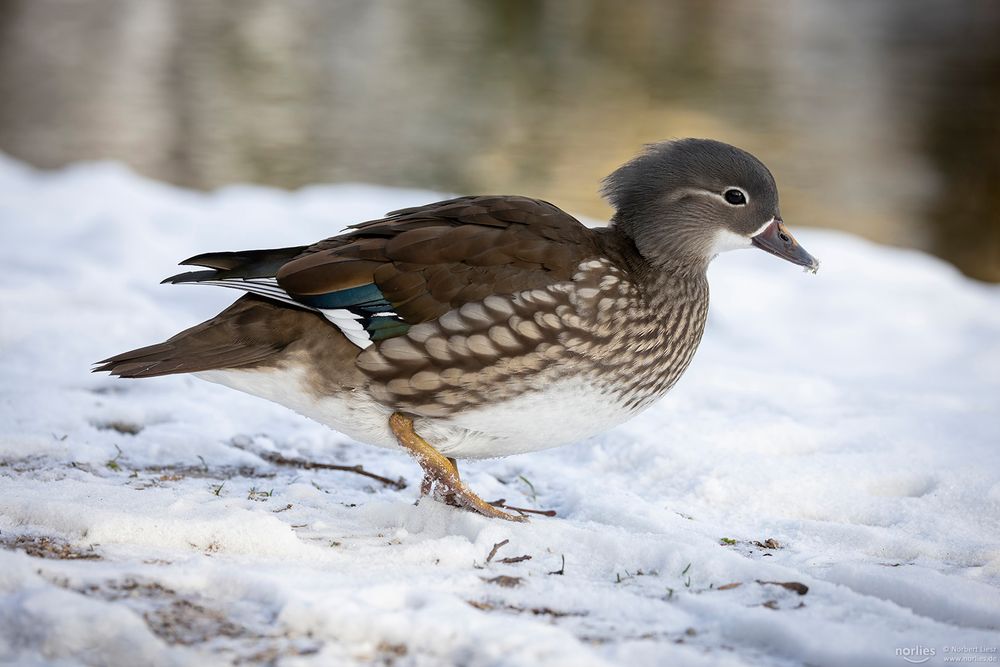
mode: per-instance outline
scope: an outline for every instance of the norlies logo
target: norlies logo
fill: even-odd
[[[895,654],[908,662],[915,664],[921,664],[926,662],[932,657],[936,655],[936,651],[934,648],[918,645],[911,647],[895,648]]]

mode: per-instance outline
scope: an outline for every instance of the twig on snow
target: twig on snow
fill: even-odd
[[[404,478],[400,477],[396,480],[365,470],[362,465],[341,465],[289,458],[277,453],[256,451],[252,452],[271,464],[310,470],[331,470],[355,473],[380,482],[387,486],[400,490],[406,489],[407,484]]]
[[[507,564],[512,564],[521,562],[526,561],[532,559],[532,556],[526,554],[521,556],[509,557],[500,559],[496,562]]]
[[[549,517],[553,517],[557,514],[555,510],[540,510],[511,506],[506,504],[504,497],[495,501],[490,502],[489,504],[500,509],[509,509],[522,514],[535,514]]]
[[[509,539],[505,539],[498,543],[494,544],[486,559],[486,563],[490,563],[497,553],[499,549],[509,543]]]

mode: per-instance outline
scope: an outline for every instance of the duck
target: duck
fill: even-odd
[[[200,254],[180,264],[199,268],[166,278],[163,283],[209,285],[241,290],[244,294],[219,314],[162,342],[106,358],[92,370],[123,378],[144,378],[185,373],[281,404],[361,443],[407,451],[423,470],[422,494],[492,518],[523,522],[527,517],[486,502],[461,480],[457,461],[502,457],[579,442],[631,419],[665,395],[686,371],[702,339],[709,305],[708,264],[722,252],[754,247],[815,273],[820,263],[799,245],[782,221],[775,178],[760,160],[740,148],[710,139],[686,138],[652,144],[604,179],[602,193],[615,211],[608,226],[589,227],[549,202],[522,196],[464,196],[391,212],[312,245]]]

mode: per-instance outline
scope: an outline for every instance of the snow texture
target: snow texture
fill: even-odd
[[[1000,636],[1000,289],[967,280],[938,259],[825,231],[799,231],[800,242],[824,263],[815,278],[762,252],[746,250],[720,256],[711,269],[713,304],[702,348],[676,390],[642,416],[593,440],[549,451],[464,465],[463,476],[483,497],[559,512],[518,526],[417,499],[419,468],[402,453],[364,446],[273,404],[187,376],[127,382],[89,373],[90,362],[162,339],[215,314],[235,297],[229,289],[157,284],[184,258],[201,252],[303,244],[334,234],[345,225],[440,197],[435,193],[356,185],[313,187],[292,193],[241,185],[205,195],[149,182],[114,164],[81,165],[46,174],[0,158],[0,544],[0,660],[26,665],[329,664],[439,665],[898,665],[933,654],[930,665],[957,654],[997,660]],[[359,474],[273,463],[276,452],[293,459],[356,466],[408,484],[403,491]]]

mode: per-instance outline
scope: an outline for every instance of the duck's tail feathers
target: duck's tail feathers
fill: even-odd
[[[295,328],[283,320],[290,319],[288,313],[308,315],[301,311],[292,311],[268,300],[247,294],[214,318],[183,331],[163,342],[122,353],[98,362],[92,372],[108,372],[112,375],[125,378],[139,378],[251,366],[262,362],[285,349],[295,334]]]

